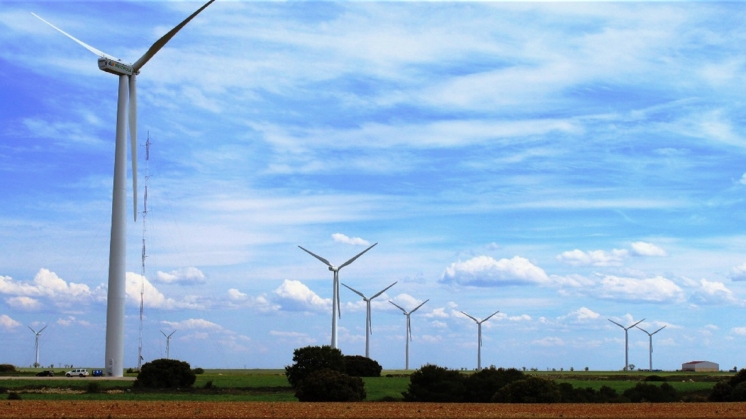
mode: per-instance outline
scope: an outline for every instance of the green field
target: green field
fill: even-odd
[[[132,381],[110,380],[103,378],[57,378],[51,379],[34,377],[36,370],[22,370],[14,374],[13,380],[0,380],[0,392],[13,391],[21,393],[26,400],[166,400],[179,401],[183,400],[202,401],[296,401],[294,394],[282,370],[205,370],[204,374],[199,374],[193,387],[189,389],[161,391],[132,391]],[[609,386],[621,394],[651,374],[643,372],[529,372],[542,377],[552,379],[559,383],[569,383],[578,388],[592,388],[597,390],[603,386]],[[400,400],[409,383],[409,371],[383,371],[381,377],[364,378],[367,400],[371,401],[388,400]],[[733,373],[688,373],[672,372],[655,374],[664,377],[679,393],[707,394],[717,381],[731,377]],[[59,377],[64,371],[55,371]],[[134,373],[124,375],[134,377]]]

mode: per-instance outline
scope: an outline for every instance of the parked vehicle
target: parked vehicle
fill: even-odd
[[[36,374],[37,377],[50,377],[54,376],[54,372],[50,370],[44,370],[46,371],[42,371]]]
[[[99,377],[103,376],[103,370],[97,369],[92,371],[92,376],[95,377]]]
[[[67,371],[65,374],[66,377],[72,377],[76,376],[81,377],[87,377],[89,374],[87,370],[88,369],[74,369],[70,371]]]

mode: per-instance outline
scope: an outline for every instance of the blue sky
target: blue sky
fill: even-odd
[[[296,247],[300,245],[339,265],[375,242],[377,246],[340,272],[342,282],[370,296],[397,280],[397,284],[372,303],[371,356],[388,369],[404,368],[405,318],[388,300],[410,309],[429,299],[412,317],[411,367],[432,363],[453,368],[476,367],[477,327],[462,311],[478,318],[501,312],[483,325],[482,366],[610,370],[624,367],[624,333],[607,318],[627,325],[641,319],[647,331],[667,327],[654,337],[654,368],[676,369],[689,360],[711,360],[725,368],[744,367],[746,280],[745,207],[746,179],[744,10],[739,3],[218,2],[198,16],[143,68],[138,80],[140,142],[150,135],[146,270],[141,277],[142,216],[128,224],[128,293],[125,365],[137,366],[139,292],[145,283],[144,354],[146,361],[166,356],[164,332],[174,331],[170,355],[205,368],[280,368],[291,363],[293,348],[330,343],[332,276],[324,265]],[[34,362],[34,329],[48,325],[41,338],[41,364],[96,366],[103,364],[107,269],[117,78],[97,69],[96,57],[32,16],[32,11],[92,46],[132,63],[159,37],[200,6],[191,2],[1,2],[0,13],[0,177],[3,199],[0,216],[0,361],[26,366]],[[342,287],[339,344],[344,354],[364,354],[365,305],[357,295]],[[630,363],[647,368],[648,336],[634,328],[630,332]],[[138,154],[141,204],[146,165],[143,145]]]

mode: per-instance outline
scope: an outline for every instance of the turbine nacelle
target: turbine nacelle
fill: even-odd
[[[100,70],[116,75],[123,75],[130,76],[134,74],[138,74],[131,65],[124,64],[118,61],[106,57],[102,57],[98,59],[98,65]]]

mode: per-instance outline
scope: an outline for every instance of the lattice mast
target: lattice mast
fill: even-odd
[[[143,342],[143,325],[144,303],[144,288],[146,269],[146,260],[147,256],[146,249],[146,223],[148,211],[147,206],[149,175],[149,148],[150,146],[149,133],[145,144],[146,150],[145,180],[142,219],[143,233],[142,237],[141,270],[142,279],[140,297],[139,320],[139,335],[138,358],[138,365],[137,370],[140,372],[143,358],[142,354]]]

